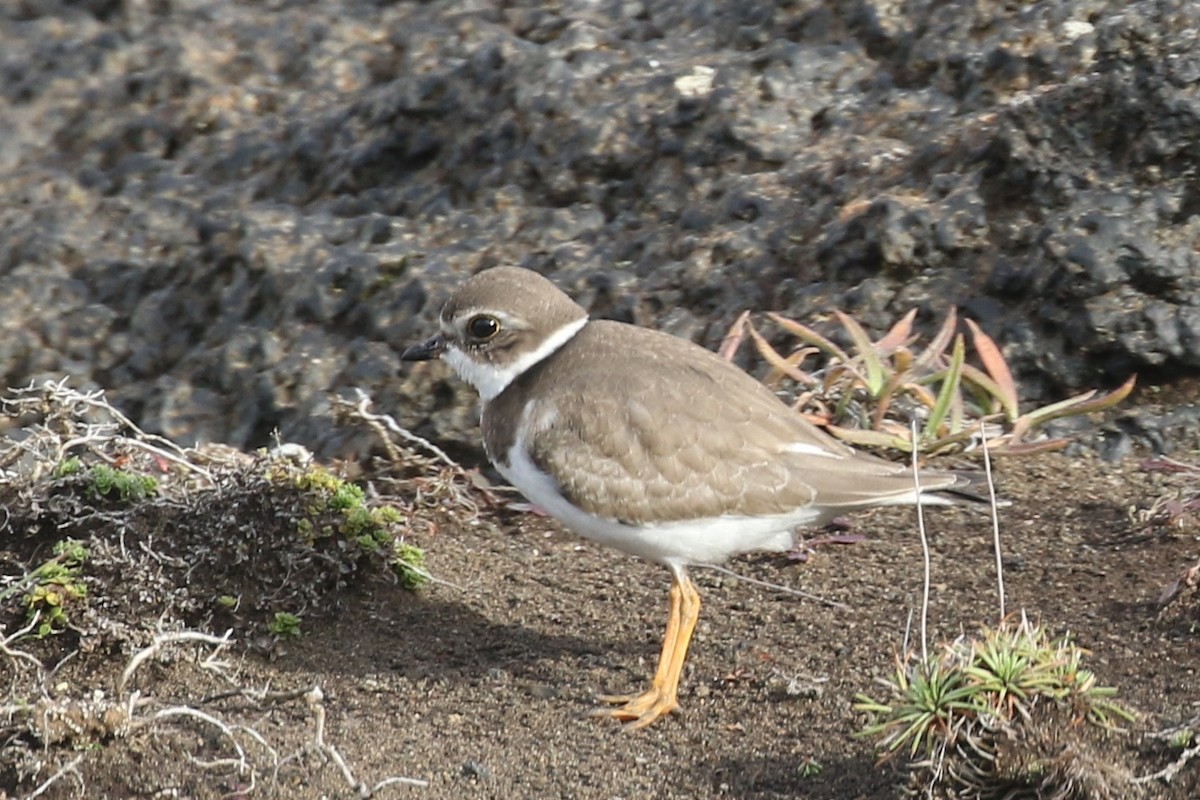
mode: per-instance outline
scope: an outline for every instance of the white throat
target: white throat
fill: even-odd
[[[484,402],[489,402],[497,396],[518,376],[556,351],[574,336],[589,320],[585,316],[559,328],[550,335],[536,348],[506,365],[497,365],[486,362],[477,361],[452,344],[448,346],[441,356],[461,378],[476,388]]]

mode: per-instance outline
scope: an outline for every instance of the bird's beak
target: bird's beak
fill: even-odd
[[[410,347],[401,354],[401,361],[425,361],[439,358],[446,346],[443,336],[438,334],[419,344]]]

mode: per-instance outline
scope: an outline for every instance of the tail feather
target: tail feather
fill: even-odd
[[[992,501],[986,473],[978,472],[955,471],[951,474],[957,479],[953,483],[922,491],[922,499],[936,498],[941,502],[955,504],[981,504],[990,505]],[[1011,505],[1010,501],[997,499],[995,504],[1000,507]]]

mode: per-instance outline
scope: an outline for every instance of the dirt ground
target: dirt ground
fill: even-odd
[[[731,565],[737,572],[847,604],[842,610],[701,570],[696,576],[705,604],[685,673],[681,712],[637,733],[589,715],[595,693],[640,690],[652,672],[665,618],[667,571],[584,542],[536,515],[511,513],[423,536],[430,570],[443,582],[412,592],[380,581],[345,594],[338,612],[305,619],[303,635],[263,652],[243,641],[222,655],[240,684],[283,693],[321,687],[325,742],[337,749],[355,780],[372,787],[395,775],[428,781],[426,787],[393,783],[378,788],[378,797],[461,798],[883,798],[900,796],[904,775],[875,763],[870,744],[853,737],[865,719],[850,708],[856,692],[877,690],[876,679],[888,672],[920,595],[922,560],[913,510],[862,513],[853,523],[863,542],[817,545],[805,561],[747,557]],[[1199,527],[1152,528],[1130,513],[1194,485],[1195,477],[1147,471],[1133,461],[1117,465],[1053,455],[1001,463],[1001,491],[1014,503],[1001,511],[1009,609],[1022,609],[1057,633],[1070,633],[1091,652],[1089,665],[1140,717],[1119,748],[1133,774],[1147,775],[1171,763],[1181,749],[1142,735],[1195,721],[1200,713],[1200,603],[1186,592],[1162,612],[1157,603],[1165,588],[1200,558]],[[39,797],[351,797],[357,794],[330,754],[312,749],[318,707],[299,699],[270,705],[229,693],[183,648],[175,658],[153,658],[133,680],[164,709],[176,704],[219,716],[232,736],[195,717],[118,736],[86,748],[44,748],[40,778],[5,788],[0,797],[28,796],[58,765],[74,764]],[[940,641],[995,619],[997,606],[989,518],[968,509],[929,510],[933,579],[930,636]],[[58,671],[59,693],[115,692],[128,654],[84,650]],[[1200,758],[1185,765],[1170,783],[1150,782],[1144,797],[1191,799],[1200,793]],[[232,740],[257,767],[253,778],[216,759],[235,757]]]

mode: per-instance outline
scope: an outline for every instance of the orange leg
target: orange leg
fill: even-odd
[[[677,695],[680,678],[686,655],[699,615],[701,604],[700,596],[683,567],[671,566],[673,577],[669,593],[669,614],[659,661],[651,687],[644,693],[634,696],[601,696],[600,701],[619,704],[617,708],[597,710],[596,715],[610,716],[626,723],[629,730],[645,727],[666,714],[678,708]]]

